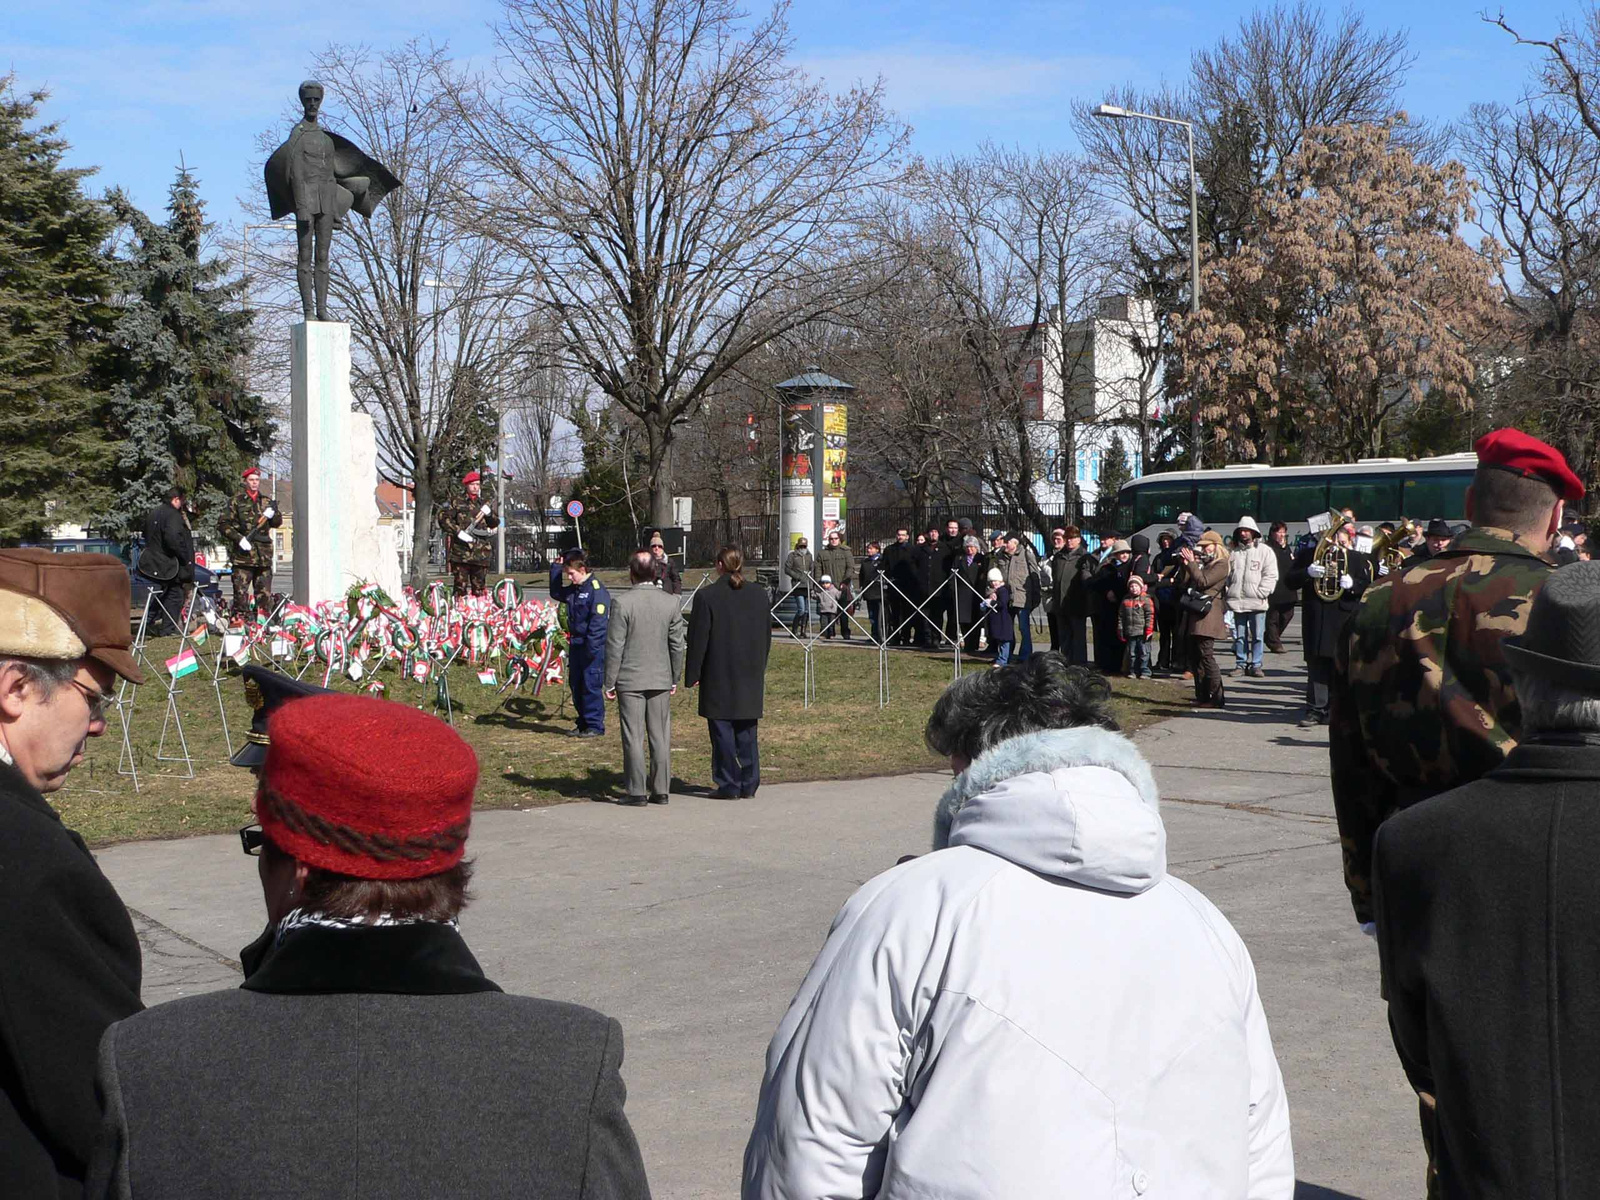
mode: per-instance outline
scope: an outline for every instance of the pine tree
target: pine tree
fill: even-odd
[[[1111,513],[1118,492],[1132,475],[1126,452],[1120,433],[1114,430],[1102,459],[1098,480],[1097,499],[1097,513]]]
[[[211,535],[244,466],[253,464],[271,441],[272,429],[262,398],[249,392],[242,368],[250,348],[252,314],[238,303],[243,281],[225,281],[229,264],[219,257],[204,257],[205,209],[192,172],[181,166],[169,192],[166,222],[154,222],[117,189],[106,198],[127,244],[113,264],[121,305],[114,329],[114,375],[110,390],[110,425],[121,440],[115,464],[115,496],[100,516],[100,526],[128,534],[138,530],[146,514],[175,483],[189,489],[201,532]]]
[[[93,170],[61,167],[67,146],[55,124],[32,125],[47,96],[42,90],[17,96],[13,75],[0,76],[0,542],[41,537],[50,524],[85,519],[105,505],[112,452],[94,374],[113,315],[107,301],[111,283],[102,245],[112,225],[103,206],[82,192],[81,183]]]

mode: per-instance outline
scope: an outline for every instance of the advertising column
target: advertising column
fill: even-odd
[[[848,544],[846,525],[847,435],[847,405],[843,403],[825,403],[823,407],[823,456],[822,521],[824,533],[838,531],[842,543]]]
[[[812,540],[817,497],[814,460],[816,436],[813,420],[813,400],[794,401],[780,404],[782,460],[780,474],[780,567],[801,536]],[[794,584],[785,574],[781,586],[785,591]]]

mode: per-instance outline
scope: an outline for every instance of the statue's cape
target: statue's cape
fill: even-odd
[[[351,208],[370,219],[379,204],[388,193],[401,187],[401,182],[386,168],[340,134],[324,129],[334,146],[334,174],[336,182],[348,188],[346,180],[362,176],[369,181],[366,190],[353,196]],[[267,160],[264,173],[272,220],[294,214],[293,189],[288,178],[289,138]]]

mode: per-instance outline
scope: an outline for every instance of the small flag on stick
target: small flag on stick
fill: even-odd
[[[497,682],[496,673],[493,669],[487,669],[478,672],[477,677],[480,683],[490,687],[495,687]]]
[[[176,655],[166,661],[165,665],[174,681],[181,679],[199,670],[199,661],[191,648],[185,648]]]

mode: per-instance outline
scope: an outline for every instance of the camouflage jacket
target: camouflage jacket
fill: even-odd
[[[481,497],[475,502],[464,495],[440,508],[437,519],[446,543],[448,562],[487,567],[494,561],[496,541],[491,532],[499,526],[499,517],[491,504],[489,514],[478,520],[478,514],[482,507],[489,502]],[[473,534],[473,540],[470,545],[457,536],[463,529]]]
[[[1372,921],[1370,870],[1373,838],[1380,823],[1396,811],[1475,779],[1495,767],[1516,744],[1521,715],[1502,651],[1502,638],[1524,632],[1533,597],[1555,568],[1509,531],[1479,526],[1463,532],[1440,555],[1403,567],[1368,589],[1340,639],[1331,691],[1330,766],[1346,881],[1358,921]]]
[[[226,511],[218,521],[218,531],[227,543],[230,565],[271,569],[273,562],[273,546],[270,531],[282,525],[282,512],[276,501],[265,493],[259,493],[253,500],[246,490],[233,495]],[[240,548],[239,541],[247,536],[253,548],[248,553]],[[263,514],[270,509],[273,515],[263,521]]]

